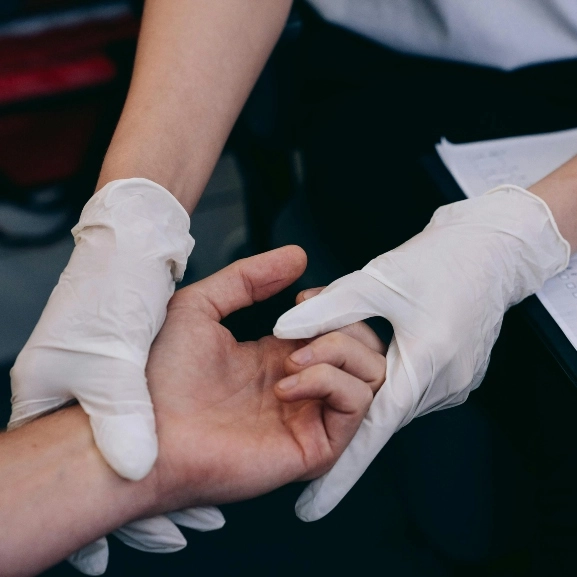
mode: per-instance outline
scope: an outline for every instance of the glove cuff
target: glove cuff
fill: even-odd
[[[111,181],[98,191],[86,204],[81,214],[78,224],[71,231],[77,245],[83,230],[95,226],[110,228],[116,230],[116,250],[122,253],[123,247],[130,250],[139,249],[146,255],[146,244],[154,243],[168,259],[174,282],[181,281],[186,268],[187,260],[194,246],[194,240],[189,233],[190,219],[186,211],[170,192],[163,187],[145,178],[132,178]],[[130,247],[124,247],[120,241],[125,238],[131,243]],[[128,234],[118,234],[121,230]],[[153,227],[154,235],[150,234]],[[152,236],[156,237],[153,242]]]
[[[560,250],[561,260],[557,270],[551,277],[568,267],[571,255],[571,248],[570,244],[562,235],[559,229],[554,216],[548,205],[543,199],[529,191],[519,186],[505,184],[494,188],[486,192],[483,196],[488,196],[496,193],[505,192],[515,194],[517,193],[531,199],[543,210],[547,217],[547,221],[550,226],[551,231],[558,242]]]

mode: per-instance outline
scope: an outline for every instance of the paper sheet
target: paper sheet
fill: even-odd
[[[466,196],[475,197],[501,184],[514,184],[527,188],[577,154],[577,128],[560,132],[461,144],[453,144],[442,138],[436,149],[440,157]],[[577,350],[577,254],[572,257],[567,269],[547,282],[537,296]]]

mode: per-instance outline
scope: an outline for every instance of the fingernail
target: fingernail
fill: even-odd
[[[304,300],[307,300],[317,295],[323,289],[311,289],[304,291],[302,294]]]
[[[311,361],[312,357],[312,351],[310,347],[305,347],[294,352],[290,355],[290,359],[297,364],[304,365]]]
[[[277,386],[281,390],[285,391],[290,389],[294,387],[298,383],[299,377],[298,375],[294,375],[292,376],[287,378],[279,382]]]

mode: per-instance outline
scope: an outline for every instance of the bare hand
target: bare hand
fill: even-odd
[[[327,471],[341,454],[355,433],[385,377],[385,359],[377,350],[383,347],[367,327],[349,327],[348,334],[323,336],[307,346],[312,355],[309,361],[300,365],[287,357],[308,341],[289,341],[266,337],[256,342],[239,343],[219,321],[231,312],[268,298],[294,281],[304,270],[307,258],[298,247],[286,247],[233,264],[210,277],[176,293],[169,305],[167,319],[151,350],[147,374],[156,414],[160,447],[158,463],[154,471],[158,489],[158,511],[173,510],[193,504],[215,504],[250,498],[292,481],[315,478]],[[285,387],[292,379],[297,381],[292,388]]]

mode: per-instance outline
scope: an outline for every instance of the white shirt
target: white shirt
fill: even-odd
[[[509,70],[536,63],[577,58],[577,0],[308,0],[326,20],[345,27],[401,52],[487,66]]]

